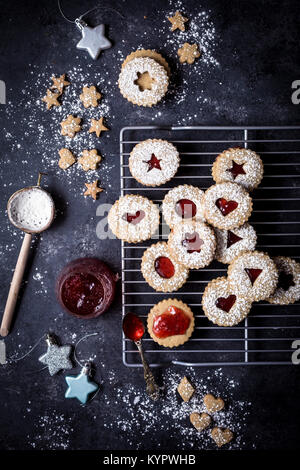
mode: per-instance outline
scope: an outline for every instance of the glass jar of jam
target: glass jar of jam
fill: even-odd
[[[81,318],[95,318],[106,311],[111,304],[115,295],[116,282],[119,276],[111,271],[111,269],[102,261],[96,258],[80,258],[71,262],[64,267],[57,280],[56,289],[57,296],[61,304],[67,312]]]

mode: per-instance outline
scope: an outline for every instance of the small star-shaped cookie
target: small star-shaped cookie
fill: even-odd
[[[182,31],[185,31],[185,27],[184,23],[188,21],[188,18],[183,17],[181,13],[178,11],[176,11],[175,15],[172,17],[168,17],[168,20],[172,23],[171,30],[172,31],[176,31],[174,30],[178,29]]]
[[[76,160],[73,154],[70,150],[66,148],[63,148],[59,150],[60,159],[58,163],[59,167],[64,170],[65,170],[74,164]]]
[[[90,133],[95,132],[98,138],[99,137],[100,137],[102,131],[108,131],[109,129],[103,125],[103,121],[104,119],[102,116],[99,120],[91,119],[91,126],[88,132]]]
[[[88,196],[90,195],[95,201],[97,198],[97,194],[103,191],[103,188],[99,188],[98,185],[98,180],[93,181],[95,182],[89,183],[85,183],[85,185],[87,188],[88,189],[84,192],[84,196]]]
[[[84,171],[92,170],[96,170],[98,163],[101,161],[102,157],[98,154],[96,149],[91,149],[93,150],[83,150],[82,155],[77,161],[81,164]]]
[[[196,58],[200,57],[201,53],[198,48],[198,44],[194,44],[184,43],[183,47],[178,49],[178,51],[179,61],[182,63],[186,62],[189,64],[193,64]]]
[[[68,116],[65,120],[61,122],[61,134],[68,137],[73,138],[77,132],[81,130],[80,121],[81,123],[81,118],[77,117],[75,117],[72,115],[68,115]]]
[[[81,95],[80,94],[80,99],[82,102],[85,108],[91,107],[97,107],[98,105],[98,100],[100,100],[102,95],[98,92],[97,91],[95,86],[90,86],[92,87],[83,87],[83,91]]]
[[[54,92],[49,89],[47,89],[47,93],[46,96],[42,98],[42,101],[46,103],[47,107],[48,110],[52,108],[54,106],[61,106],[61,104],[58,100],[59,96],[61,96],[61,92]]]
[[[69,81],[65,80],[65,76],[67,75],[63,74],[62,75],[58,77],[52,76],[51,78],[53,82],[53,84],[51,87],[51,89],[55,89],[61,92],[62,94],[64,87],[65,87],[71,84],[68,82]]]

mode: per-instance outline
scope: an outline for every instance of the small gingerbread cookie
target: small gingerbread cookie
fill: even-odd
[[[218,325],[223,327],[232,326],[238,324],[247,316],[250,311],[252,304],[250,300],[245,299],[243,295],[238,294],[235,290],[233,290],[226,277],[219,277],[209,282],[204,291],[202,298],[202,307],[205,314],[209,320]]]
[[[181,288],[188,278],[189,270],[174,259],[168,249],[167,243],[163,242],[152,245],[146,249],[143,255],[141,265],[141,271],[147,283],[155,290],[161,292],[170,292],[175,291]]]
[[[66,119],[65,120],[61,122],[61,134],[70,138],[74,138],[76,133],[80,131],[81,129],[81,118],[77,117],[75,117],[72,115],[68,115]]]
[[[233,432],[229,429],[228,428],[224,429],[218,427],[214,427],[211,431],[211,435],[212,439],[213,439],[218,447],[222,447],[223,445],[228,444],[232,440],[234,436]]]
[[[159,186],[166,183],[168,181],[175,175],[179,166],[179,153],[174,145],[165,140],[157,139],[147,139],[134,147],[130,154],[129,161],[129,169],[133,177],[140,183],[146,186]]]
[[[216,398],[210,393],[208,394],[206,394],[203,399],[204,404],[208,412],[212,414],[218,412],[222,410],[225,406],[224,400],[221,398],[220,397]]]
[[[51,87],[51,89],[57,90],[61,93],[63,92],[64,88],[70,85],[70,82],[67,81],[65,77],[66,77],[66,74],[62,74],[62,75],[58,77],[52,76],[51,78],[53,82],[53,84]]]
[[[112,206],[108,214],[108,223],[111,230],[117,238],[121,239],[130,243],[135,243],[146,240],[152,237],[159,227],[159,211],[157,207],[153,202],[146,198],[138,195],[126,195],[119,198]]]
[[[217,243],[215,258],[221,263],[228,264],[232,262],[234,258],[246,251],[254,251],[256,244],[257,240],[257,236],[255,231],[253,227],[247,223],[239,227],[234,228],[230,230],[221,230],[215,227],[215,232]]]
[[[278,271],[276,265],[269,255],[265,253],[257,251],[246,252],[234,259],[228,269],[228,281],[233,292],[251,301],[257,301],[266,299],[272,295],[276,288],[278,280]]]
[[[212,177],[216,183],[220,183],[228,181],[237,183],[243,186],[246,190],[251,191],[259,185],[263,176],[263,164],[261,159],[257,153],[249,149],[243,148],[230,148],[230,149],[223,151],[216,159],[212,167]]]
[[[272,258],[278,270],[279,276],[277,286],[275,292],[266,300],[272,304],[285,305],[292,304],[295,302],[300,300],[300,264],[288,257],[277,256],[279,257]]]
[[[104,118],[102,116],[99,120],[93,119],[91,119],[91,126],[88,132],[91,133],[95,132],[95,133],[99,139],[100,136],[102,131],[107,131],[109,130],[103,123]]]
[[[177,391],[178,393],[181,397],[184,402],[188,402],[191,398],[193,395],[195,391],[195,389],[191,383],[185,375],[181,380],[177,387]]]
[[[84,196],[90,196],[95,200],[97,199],[98,195],[98,193],[100,193],[105,189],[98,187],[98,180],[93,181],[95,182],[89,183],[85,183],[85,185],[87,189],[84,193]]]
[[[63,148],[59,150],[60,159],[58,163],[59,167],[64,170],[68,169],[71,166],[76,162],[76,159],[73,154],[70,150],[66,148]]]
[[[176,31],[174,30],[178,29],[183,32],[184,30],[185,32],[185,24],[188,20],[189,19],[185,17],[178,11],[176,11],[175,15],[172,17],[168,17],[168,19],[171,23],[172,24],[171,29],[171,31]]]
[[[102,158],[98,153],[96,149],[88,150],[86,149],[82,151],[82,157],[79,158],[78,161],[84,171],[92,170],[96,170],[99,162],[101,162]]]
[[[55,92],[48,89],[47,88],[46,97],[45,95],[42,99],[43,102],[45,102],[48,110],[52,108],[53,106],[57,107],[62,105],[61,104],[58,100],[58,99],[61,95],[61,92],[59,91]]]
[[[252,211],[252,200],[247,191],[241,186],[236,183],[227,182],[216,184],[207,189],[204,195],[203,201],[204,205],[204,216],[209,223],[215,227],[225,230],[229,230],[242,225],[249,219]]]
[[[168,243],[169,250],[173,256],[178,262],[191,269],[195,268],[199,269],[209,265],[214,257],[216,242],[214,233],[211,227],[202,222],[196,221],[184,221],[174,226],[169,236]]]
[[[80,96],[80,100],[82,101],[84,107],[87,108],[92,107],[96,107],[98,106],[98,102],[101,98],[102,97],[101,93],[98,92],[95,86],[89,86],[91,87],[84,86],[82,92]]]
[[[162,210],[164,218],[169,227],[172,228],[178,223],[187,219],[205,221],[202,200],[204,193],[201,189],[190,185],[180,185],[170,190],[165,196],[162,205]]]
[[[184,63],[193,64],[195,61],[197,57],[198,59],[201,55],[201,52],[199,51],[198,46],[199,45],[195,44],[184,43],[184,45],[180,48],[178,50],[179,62]]]
[[[212,420],[211,419],[210,415],[209,415],[206,413],[202,413],[200,414],[196,412],[194,412],[190,414],[190,420],[194,427],[200,432],[210,426]]]

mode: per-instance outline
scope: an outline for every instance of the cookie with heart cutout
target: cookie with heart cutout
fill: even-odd
[[[244,296],[239,294],[233,290],[226,277],[218,277],[207,284],[202,297],[202,308],[207,318],[214,323],[222,327],[228,327],[236,325],[245,319],[249,313],[252,305],[251,300],[244,299]]]
[[[162,210],[164,218],[169,227],[172,228],[183,220],[198,220],[205,222],[202,200],[204,193],[199,187],[184,184],[176,187],[167,192],[163,200],[162,206]]]
[[[174,258],[168,249],[167,243],[163,242],[159,242],[150,246],[150,247],[146,249],[143,255],[141,265],[141,271],[147,283],[154,289],[159,292],[171,292],[180,289],[186,281],[189,273],[189,269],[178,263]]]
[[[257,236],[255,230],[250,224],[246,223],[239,227],[234,228],[230,230],[221,230],[215,227],[215,232],[217,243],[215,258],[221,263],[228,264],[232,262],[234,258],[235,258],[246,251],[254,251],[256,244],[257,240]]]
[[[229,230],[242,225],[249,219],[252,211],[252,200],[247,191],[241,186],[236,183],[228,182],[216,184],[206,190],[203,198],[204,208],[204,215],[207,221],[212,225],[222,230]]]
[[[223,151],[216,159],[212,167],[212,177],[216,183],[229,182],[234,182],[239,184],[249,191],[251,191],[259,185],[263,176],[263,164],[259,155],[255,152],[246,148],[230,148],[230,149]]]
[[[129,169],[133,177],[141,184],[147,186],[159,186],[166,183],[168,181],[176,174],[180,163],[179,154],[175,146],[166,140],[156,139],[148,139],[137,144],[131,151],[128,163],[129,163]]]
[[[198,269],[209,265],[214,257],[216,242],[214,231],[206,224],[202,222],[191,220],[193,221],[184,221],[174,226],[169,236],[168,243],[168,247],[172,255],[178,262],[191,269]]]
[[[276,265],[269,255],[265,253],[257,251],[246,252],[234,259],[228,269],[228,279],[230,287],[235,295],[239,295],[251,301],[258,301],[266,299],[272,295],[276,288],[278,280],[278,271]]]
[[[278,282],[276,289],[272,295],[266,300],[272,304],[283,305],[288,305],[300,300],[300,264],[288,257],[279,256],[272,258],[278,270],[279,274]]]
[[[130,194],[120,197],[113,205],[108,214],[108,223],[109,227],[115,236],[120,239],[132,243],[137,243],[151,238],[158,229],[160,217],[158,208],[153,202],[143,196]]]

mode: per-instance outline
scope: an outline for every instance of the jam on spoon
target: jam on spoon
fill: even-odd
[[[238,203],[237,202],[232,200],[228,201],[224,198],[220,198],[216,200],[216,205],[221,212],[223,216],[226,216],[238,207]]]
[[[221,297],[217,299],[216,304],[217,308],[219,308],[228,313],[236,302],[236,296],[234,295],[229,295],[227,298]]]
[[[252,284],[252,286],[253,286],[257,278],[258,278],[262,271],[261,269],[257,269],[245,268],[246,273],[247,273]]]
[[[170,336],[179,335],[184,335],[190,324],[190,319],[188,315],[181,309],[172,305],[167,308],[167,310],[161,314],[156,316],[153,323],[153,332],[157,338],[165,338]]]
[[[185,219],[189,219],[195,217],[197,210],[196,204],[192,201],[188,199],[181,199],[176,203],[175,207],[175,211],[180,218]]]
[[[152,154],[150,160],[143,162],[148,164],[148,168],[147,172],[151,171],[154,168],[161,170],[160,161],[155,155],[156,154]]]
[[[238,236],[229,230],[228,229],[227,238],[227,248],[229,248],[234,244],[243,239],[243,238]]]
[[[160,277],[167,279],[169,279],[174,276],[175,272],[175,269],[173,264],[171,260],[167,257],[161,256],[156,259],[154,263],[154,267],[156,272],[158,273]]]

